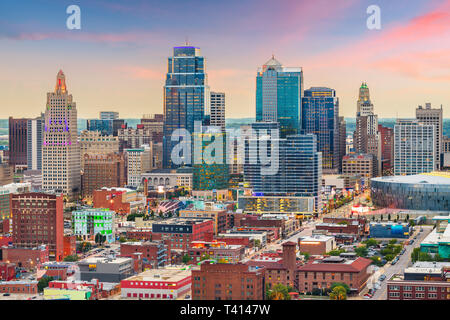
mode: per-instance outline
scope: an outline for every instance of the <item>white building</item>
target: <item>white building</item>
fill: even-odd
[[[436,137],[436,126],[424,124],[416,120],[404,119],[398,119],[396,124],[394,127],[394,175],[412,175],[434,171],[436,167],[436,160],[435,156],[436,150],[436,145],[435,141]]]
[[[431,109],[431,103],[425,103],[425,109],[420,105],[416,110],[416,119],[421,123],[428,125],[434,125],[436,130],[435,133],[435,142],[436,146],[435,153],[435,169],[439,169],[441,162],[441,155],[443,148],[442,149],[443,137],[443,112],[442,105],[440,109]]]
[[[225,131],[225,93],[213,92],[211,92],[210,106],[211,110],[210,119],[210,125],[213,126],[217,126],[221,127],[222,131]]]
[[[79,195],[81,190],[80,160],[80,150],[77,138],[77,113],[76,104],[67,90],[64,73],[59,71],[54,92],[47,93],[47,104],[45,114],[42,166],[43,182],[42,186],[44,190],[54,190],[62,193],[72,199]]]
[[[144,145],[140,148],[134,149],[126,149],[127,161],[127,185],[133,187],[137,188],[140,184],[141,180],[141,175],[146,172],[152,170],[152,151],[149,145]]]

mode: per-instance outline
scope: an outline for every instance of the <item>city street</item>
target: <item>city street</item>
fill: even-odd
[[[375,293],[372,299],[375,300],[387,300],[387,280],[391,278],[395,274],[402,274],[405,268],[411,265],[411,253],[413,249],[419,247],[424,238],[432,231],[433,226],[422,226],[423,231],[419,234],[420,226],[416,226],[416,230],[414,233],[412,238],[417,235],[417,238],[412,245],[405,246],[406,250],[404,254],[399,256],[399,260],[395,265],[387,264],[378,270],[373,276],[376,279],[369,278],[368,283],[372,282],[374,283],[378,281],[378,277],[382,274],[385,274],[386,278],[384,281],[381,281],[381,287]],[[360,293],[361,299],[364,294],[368,292],[368,288],[367,287]]]

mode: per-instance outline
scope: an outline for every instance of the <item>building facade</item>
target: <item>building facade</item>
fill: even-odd
[[[421,123],[428,125],[435,125],[435,162],[436,168],[434,169],[439,169],[441,164],[441,159],[443,136],[443,113],[442,104],[440,109],[435,108],[431,108],[431,103],[426,103],[424,108],[420,105],[416,110],[416,119]]]
[[[11,117],[9,119],[9,164],[15,168],[18,167],[26,167],[27,165],[28,134],[28,119],[24,118],[20,119],[15,119]]]
[[[44,124],[44,114],[41,114],[41,116],[37,118],[33,119],[29,119],[27,123],[27,170],[42,170],[42,148],[43,144]]]
[[[222,132],[225,132],[225,108],[226,104],[225,99],[225,93],[217,92],[211,92],[210,105],[211,103],[210,124],[212,126],[216,126],[221,128]]]
[[[72,212],[72,224],[74,235],[81,237],[86,240],[93,240],[98,233],[106,237],[106,242],[111,243],[115,242],[115,229],[114,224],[115,212],[108,209],[84,209],[82,210],[77,210]]]
[[[119,153],[119,142],[118,138],[111,135],[104,135],[98,131],[92,131],[84,130],[80,135],[80,143],[81,163],[81,167],[84,172],[85,154],[92,155],[105,155],[113,153]]]
[[[47,105],[45,113],[45,121],[42,164],[43,182],[43,190],[52,190],[64,193],[64,195],[71,199],[78,197],[81,193],[80,160],[80,147],[78,142],[77,121],[77,111],[75,103],[72,96],[68,93],[64,73],[59,71],[54,92],[47,93]]]

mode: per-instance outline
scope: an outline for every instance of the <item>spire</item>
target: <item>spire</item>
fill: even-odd
[[[67,89],[66,87],[65,76],[62,70],[60,70],[57,75],[57,77],[55,89],[55,93],[61,94],[62,93],[66,93]]]

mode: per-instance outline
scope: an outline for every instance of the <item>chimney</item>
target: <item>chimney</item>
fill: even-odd
[[[282,243],[282,250],[283,266],[288,269],[291,270],[295,269],[296,265],[296,244],[293,242],[289,242]]]

